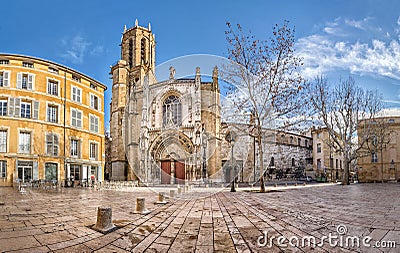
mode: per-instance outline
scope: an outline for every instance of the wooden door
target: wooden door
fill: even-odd
[[[175,183],[180,184],[184,184],[185,182],[185,163],[177,161],[175,163]]]
[[[161,184],[170,184],[171,170],[171,162],[169,161],[162,161],[161,164]]]

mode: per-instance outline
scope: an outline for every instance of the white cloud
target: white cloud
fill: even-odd
[[[353,73],[378,75],[392,78],[400,80],[400,46],[399,41],[393,39],[385,42],[383,39],[388,39],[387,35],[383,35],[382,39],[374,38],[364,42],[358,41],[350,42],[350,38],[346,37],[341,39],[332,33],[327,33],[325,27],[322,34],[315,34],[305,37],[299,39],[297,43],[297,51],[304,59],[305,69],[304,75],[308,78],[312,78],[330,71],[341,70],[347,70]],[[366,23],[372,18],[366,18],[360,21],[345,20],[343,27],[337,27],[338,18],[334,24],[330,23],[330,27],[335,27],[335,29],[346,29],[346,26],[358,27],[360,29],[366,29]],[[372,26],[367,29],[370,31],[374,29]]]
[[[82,64],[84,61],[88,53],[93,56],[101,55],[104,51],[104,47],[100,45],[92,46],[92,43],[88,41],[82,36],[78,34],[72,37],[66,37],[61,40],[61,45],[63,49],[62,50],[61,57],[65,58],[66,60],[76,64]]]

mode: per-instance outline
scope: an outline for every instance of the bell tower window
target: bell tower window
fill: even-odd
[[[141,41],[141,64],[146,64],[146,42],[145,38],[142,38]]]
[[[181,103],[178,97],[174,95],[171,95],[164,101],[163,106],[163,126],[180,126],[181,124]]]
[[[133,64],[133,41],[131,38],[129,41],[129,60],[128,58],[129,67],[132,68]]]

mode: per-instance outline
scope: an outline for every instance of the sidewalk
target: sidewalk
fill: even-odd
[[[398,220],[400,213],[399,184],[358,184],[350,186],[328,185],[309,187],[298,186],[288,187],[277,187],[275,191],[267,193],[249,193],[241,190],[232,194],[229,189],[197,188],[164,205],[156,205],[158,193],[146,188],[135,188],[130,191],[97,191],[89,189],[63,189],[63,192],[43,192],[32,190],[23,195],[11,188],[0,188],[0,251],[5,252],[105,252],[276,252],[307,252],[311,251],[316,252],[398,252],[399,243],[396,249],[333,247],[326,243],[313,249],[309,247],[281,247],[275,240],[272,245],[259,246],[267,231],[268,236],[300,237],[311,236],[319,238],[330,233],[336,233],[337,226],[341,224],[346,226],[348,235],[357,236],[371,236],[374,240],[396,240],[400,242],[400,226]],[[96,222],[96,210],[98,206],[112,206],[114,223],[121,228],[104,235],[88,228]],[[146,205],[152,212],[147,215],[133,214],[136,197],[146,197]]]

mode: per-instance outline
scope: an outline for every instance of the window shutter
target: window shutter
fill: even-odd
[[[58,156],[58,152],[60,151],[58,151],[59,147],[58,136],[59,135],[53,134],[53,150],[54,148],[53,154],[54,156]]]
[[[9,82],[10,72],[8,71],[4,71],[3,74],[3,85],[4,87],[8,87],[9,86]]]
[[[94,108],[94,103],[93,94],[88,94],[87,97],[88,100],[86,101],[89,101],[90,104],[89,104],[91,108]]]
[[[97,169],[98,171],[97,175],[98,173],[98,179],[96,179],[100,182],[102,182],[103,178],[102,172],[103,173],[102,169],[102,165],[99,165]]]
[[[20,117],[21,109],[20,110],[21,106],[21,99],[19,98],[15,98],[14,111],[14,116],[16,117]]]
[[[32,90],[33,88],[33,87],[35,76],[30,74],[28,76],[28,87],[27,85],[28,90]]]
[[[18,73],[17,76],[17,88],[20,89],[22,88],[22,73]]]
[[[102,98],[98,97],[98,111],[102,111],[102,106],[101,99]]]
[[[83,165],[82,168],[82,179],[86,180],[88,178],[88,174],[87,171],[88,173],[87,169],[88,171],[88,166],[87,165]]]
[[[50,139],[49,133],[46,133],[45,138],[45,145],[46,149],[45,152],[48,156],[50,154],[49,145],[49,137]]]
[[[38,166],[38,162],[34,161],[33,164],[33,180],[37,180],[39,179]]]
[[[8,115],[9,117],[13,117],[14,115],[14,108],[15,98],[10,97],[8,100]]]
[[[66,169],[66,174],[68,181],[70,177],[70,164],[67,164]]]
[[[82,126],[82,112],[80,111],[75,112],[77,113],[77,127],[81,128]]]
[[[39,117],[39,101],[33,101],[33,119],[36,119],[36,121]]]
[[[82,142],[80,141],[78,141],[77,150],[78,158],[81,158],[81,148]]]

